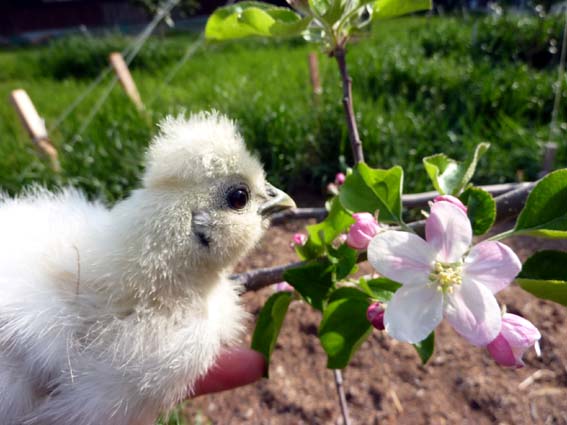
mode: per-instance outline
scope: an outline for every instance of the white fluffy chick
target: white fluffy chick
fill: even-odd
[[[248,152],[233,122],[214,112],[166,119],[148,151],[142,187],[109,210],[99,203],[90,203],[74,189],[53,194],[38,190],[18,199],[0,198],[0,423],[4,425],[140,425],[153,423],[160,412],[165,412],[192,392],[193,383],[213,365],[222,347],[238,341],[246,315],[239,303],[239,288],[227,278],[231,266],[259,241],[272,212],[294,206],[292,199],[266,182],[260,162]]]

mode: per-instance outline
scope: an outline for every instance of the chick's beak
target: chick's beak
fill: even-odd
[[[266,192],[268,196],[268,200],[263,204],[259,208],[258,213],[265,217],[268,217],[275,213],[288,209],[292,208],[296,208],[296,205],[292,198],[284,192],[280,190],[268,183],[266,185]]]

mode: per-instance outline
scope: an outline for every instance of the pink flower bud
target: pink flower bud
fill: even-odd
[[[292,286],[288,283],[284,281],[283,281],[276,284],[275,285],[275,292],[293,292],[294,290],[293,286]]]
[[[349,247],[356,249],[360,249],[362,250],[367,248],[370,241],[377,235],[380,230],[380,226],[374,217],[369,213],[356,213],[351,216],[354,218],[355,222],[350,228],[348,233],[346,242]]]
[[[292,246],[304,246],[306,243],[308,238],[307,235],[306,235],[302,233],[295,233],[292,238]]]
[[[367,319],[376,329],[381,330],[385,330],[384,320],[384,316],[385,310],[381,302],[377,302],[370,305],[367,310]]]
[[[338,186],[340,186],[344,184],[346,177],[344,173],[340,172],[336,174],[335,179],[335,184]]]
[[[460,199],[451,195],[440,195],[434,198],[434,203],[441,202],[448,202],[456,206],[462,210],[463,212],[467,213],[467,207],[462,203]]]
[[[530,347],[534,346],[539,355],[539,341],[541,335],[537,328],[529,321],[517,315],[505,313],[502,318],[502,327],[499,335],[491,342],[487,346],[487,350],[495,361],[502,366],[520,368],[524,366],[522,356]]]
[[[330,196],[335,196],[339,194],[339,190],[337,185],[334,183],[329,183],[326,187],[327,194],[332,195]]]

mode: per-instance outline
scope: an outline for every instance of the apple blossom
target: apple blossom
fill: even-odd
[[[451,195],[440,195],[434,198],[434,202],[441,202],[443,201],[451,203],[456,206],[458,207],[466,213],[467,212],[467,208],[462,202],[460,199]]]
[[[377,221],[371,213],[356,213],[351,215],[355,221],[355,222],[350,228],[348,233],[346,242],[349,247],[356,249],[366,249],[372,238],[376,236],[380,230],[380,227]]]
[[[340,172],[336,174],[335,179],[335,185],[339,187],[344,184],[346,177],[344,173]]]
[[[293,286],[291,286],[288,282],[284,281],[277,283],[274,286],[275,293],[276,292],[292,292],[295,290]]]
[[[537,328],[529,321],[517,315],[507,313],[502,316],[502,325],[501,330],[497,337],[487,345],[487,350],[495,361],[503,366],[520,368],[525,366],[521,356],[530,348],[534,346],[539,355],[539,347],[538,342],[541,337],[541,335]]]
[[[465,212],[452,202],[440,201],[433,204],[425,226],[426,240],[408,232],[396,231],[385,231],[377,235],[368,246],[368,260],[380,274],[403,285],[394,295],[388,305],[384,318],[386,331],[397,339],[405,342],[416,343],[426,338],[445,317],[457,332],[476,345],[483,346],[495,339],[501,330],[501,313],[494,294],[509,285],[521,268],[521,264],[515,253],[504,244],[492,241],[484,241],[472,247],[472,228]]]
[[[367,319],[376,329],[381,330],[385,330],[384,321],[384,316],[385,310],[383,304],[379,302],[375,302],[368,307],[367,312]]]
[[[304,246],[306,243],[308,238],[307,235],[306,235],[302,233],[295,233],[292,238],[292,244],[291,242],[292,247],[297,246]]]

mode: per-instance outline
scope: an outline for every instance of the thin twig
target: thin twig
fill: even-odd
[[[564,76],[567,47],[567,8],[564,14],[564,25],[561,49],[560,60],[558,71],[558,78],[555,86],[554,101],[550,126],[550,135],[552,140],[554,140],[558,134],[558,128],[557,123],[560,106],[562,88]]]
[[[355,164],[362,162],[364,162],[364,158],[361,139],[360,139],[353,106],[352,91],[352,80],[348,73],[345,57],[346,51],[344,47],[338,45],[332,54],[336,59],[338,64],[342,80],[343,90],[343,98],[342,100],[346,118],[351,146],[353,151],[353,156]]]
[[[352,425],[349,417],[346,397],[344,391],[342,373],[340,369],[333,369],[333,371],[337,392],[339,399],[341,411],[343,417],[343,421],[344,425]]]
[[[297,262],[274,267],[251,270],[244,273],[232,275],[230,279],[244,286],[245,291],[256,291],[272,284],[284,280],[283,276],[286,270],[298,267],[306,263],[304,262]],[[497,206],[497,212],[496,223],[502,222],[506,220],[517,216],[523,207],[528,195],[535,183],[528,183],[515,190],[509,192],[499,196],[495,199]],[[408,224],[417,234],[424,235],[424,229],[425,221],[421,220]],[[366,261],[366,256],[362,254],[358,257],[358,262]]]

